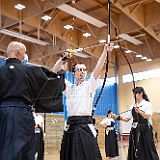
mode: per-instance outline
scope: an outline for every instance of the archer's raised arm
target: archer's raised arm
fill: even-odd
[[[107,56],[107,51],[111,52],[113,48],[113,47],[108,45],[107,43],[104,47],[104,49],[101,56],[100,57],[92,73],[93,76],[96,80],[98,78],[103,67]]]

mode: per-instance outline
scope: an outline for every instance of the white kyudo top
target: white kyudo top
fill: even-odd
[[[65,80],[66,85],[66,89],[64,93],[64,94],[66,97],[66,102],[68,114],[68,117],[73,116],[91,116],[92,112],[92,104],[96,89],[98,86],[98,80],[100,79],[95,80],[92,74],[89,80],[90,81],[85,81],[80,84],[77,87],[76,85],[71,83],[67,80]]]
[[[105,117],[107,118],[105,118],[99,123],[106,126],[111,126],[111,122],[113,121],[113,122],[115,121],[111,118]]]
[[[149,115],[152,116],[152,111],[153,113],[152,108],[152,104],[149,102],[143,99],[139,104],[137,102],[137,108],[138,106],[140,110]],[[130,109],[131,111],[129,111],[126,118],[130,118],[128,119],[132,118],[132,109],[135,105],[131,105]],[[152,126],[152,123],[151,116],[148,120],[148,121]]]

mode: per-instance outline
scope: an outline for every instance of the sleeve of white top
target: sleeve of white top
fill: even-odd
[[[152,115],[153,110],[152,109],[152,104],[149,102],[147,102],[145,107],[146,109],[145,113],[149,115]]]
[[[128,112],[127,112],[125,117],[128,119],[131,119],[132,117],[132,111],[133,105],[131,105]]]
[[[111,120],[107,118],[104,119],[99,123],[103,125],[110,126],[111,124]]]
[[[99,78],[95,79],[91,73],[91,76],[89,80],[90,86],[90,88],[92,92],[93,94],[97,88],[99,84]]]
[[[63,92],[64,95],[66,95],[66,90],[70,89],[72,85],[71,81],[70,83],[67,79],[65,79],[65,83],[66,87],[64,91]]]

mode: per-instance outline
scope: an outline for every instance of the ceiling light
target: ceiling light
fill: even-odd
[[[148,58],[146,57],[141,57],[142,60],[146,60]]]
[[[79,52],[83,50],[83,48],[76,48],[78,49],[74,49],[74,51]]]
[[[119,45],[116,45],[112,47],[116,49],[119,48],[121,47]]]
[[[135,39],[137,38],[132,37],[127,34],[121,34],[117,36],[127,41],[136,45],[144,44],[143,43],[143,42],[139,40]]]
[[[133,51],[129,50],[124,51],[127,53],[131,53]]]
[[[83,12],[77,9],[66,4],[61,4],[63,5],[59,5],[57,8],[71,15],[73,15],[73,16],[78,18],[91,24],[99,28],[106,26],[106,23],[103,22]]]
[[[18,4],[14,6],[15,8],[19,10],[22,10],[26,7],[25,6],[21,4]]]
[[[152,61],[152,59],[148,59],[145,61]]]
[[[154,0],[159,3],[160,3],[160,0]]]
[[[138,58],[144,57],[143,56],[139,54],[135,56],[137,57]]]
[[[27,41],[38,44],[43,45],[44,45],[44,46],[49,44],[49,43],[44,41],[33,38],[22,34],[20,34],[16,32],[5,29],[1,29],[3,30],[0,30],[0,33],[2,33],[6,35],[14,37]]]
[[[74,55],[82,58],[90,58],[92,56],[89,55],[77,52],[74,52]]]
[[[73,26],[71,25],[65,25],[64,28],[70,30],[68,29],[73,29]]]
[[[90,37],[91,35],[91,34],[87,32],[82,34],[84,35],[82,36],[86,37]]]
[[[100,41],[99,39],[99,43],[106,43],[106,40],[105,39],[101,39]]]
[[[41,17],[43,20],[47,21],[51,19],[51,17],[47,15],[45,15]]]

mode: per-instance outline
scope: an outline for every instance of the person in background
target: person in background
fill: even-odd
[[[115,128],[115,120],[122,120],[122,118],[120,116],[113,114],[112,110],[108,110],[107,117],[103,119],[100,123],[105,129],[105,149],[106,157],[109,157],[109,159],[119,156],[118,144],[117,140],[117,136]]]
[[[151,118],[152,114],[152,104],[151,104],[147,95],[142,87],[137,87],[131,91],[133,91],[133,96],[135,97],[136,101],[136,103],[132,105],[131,106],[127,116],[124,118],[123,119],[127,121],[129,121],[133,116],[133,121],[130,133],[129,142],[128,156],[128,160],[159,160],[159,159],[154,142],[152,130],[152,122]]]
[[[107,51],[111,51],[113,47],[105,45],[103,52],[97,63],[97,64],[93,71],[89,80],[90,81],[85,81],[85,78],[87,74],[87,69],[85,65],[83,64],[76,64],[74,69],[73,72],[75,79],[75,84],[70,83],[69,81],[65,80],[66,88],[64,93],[66,97],[67,112],[68,114],[67,125],[64,131],[63,139],[62,141],[60,155],[60,160],[100,160],[102,159],[97,142],[97,133],[93,125],[92,112],[92,104],[95,92],[96,89],[98,85],[98,81],[100,73],[104,65],[107,54]],[[63,58],[60,58],[57,62],[53,68],[53,71],[56,72],[60,70],[63,62]],[[63,56],[66,58],[66,55]]]
[[[44,137],[43,139],[44,135],[44,120],[43,116],[37,113],[33,113],[35,121],[35,143],[36,145],[35,149],[36,147],[35,154],[35,160],[44,160]]]

